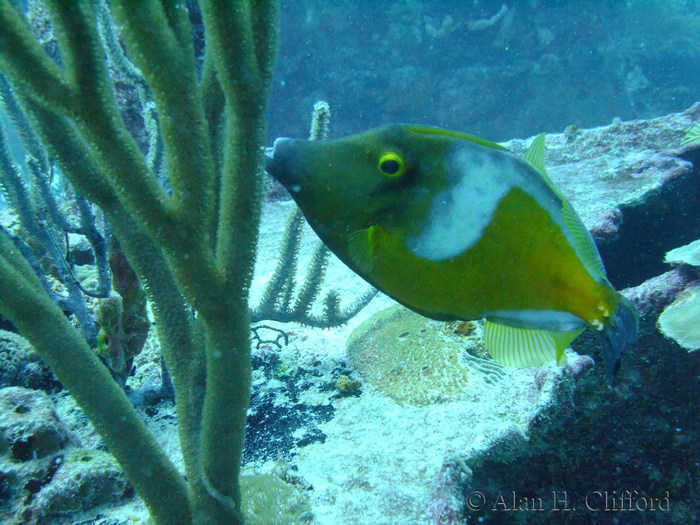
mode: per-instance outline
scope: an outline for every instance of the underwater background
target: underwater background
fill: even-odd
[[[522,158],[535,135],[547,133],[544,161],[553,183],[568,198],[595,240],[612,284],[635,304],[640,314],[640,337],[626,354],[614,389],[609,388],[596,335],[588,332],[574,342],[566,365],[518,370],[496,365],[485,353],[480,322],[442,323],[416,315],[373,289],[321,246],[282,186],[267,178],[251,296],[252,390],[243,455],[242,487],[247,523],[365,525],[558,523],[562,524],[693,524],[700,514],[700,360],[700,228],[700,112],[700,0],[519,1],[301,0],[281,2],[279,51],[266,114],[266,145],[281,137],[308,138],[337,138],[393,122],[446,127],[500,143]],[[31,156],[47,148],[25,141],[12,106],[14,90],[1,81],[6,152],[0,155],[0,225],[27,244],[74,325],[95,324],[84,335],[178,469],[183,471],[173,395],[148,294],[118,247],[98,248],[109,229],[99,208],[86,204],[50,161],[38,176]],[[0,317],[0,522],[23,524],[146,524],[149,512],[80,407],[9,320]],[[146,157],[157,157],[148,98],[138,81],[110,62],[122,117]],[[31,14],[37,39],[54,58],[55,41],[40,2],[13,2]],[[201,58],[204,47],[202,20],[194,2],[189,2],[195,52]],[[91,234],[69,232],[57,217],[95,225]],[[109,298],[94,298],[80,290],[110,289]],[[119,36],[119,27],[110,21],[106,32]],[[22,194],[34,204],[22,211]],[[154,172],[166,165],[156,158]],[[158,181],[171,192],[167,178]]]
[[[614,119],[651,118],[687,108],[700,98],[700,85],[696,81],[700,67],[698,3],[691,1],[586,1],[530,0],[508,3],[492,1],[341,1],[333,2],[282,2],[280,58],[273,88],[269,129],[270,136],[305,137],[305,123],[316,100],[328,100],[334,111],[333,137],[355,133],[389,122],[426,124],[461,130],[496,141],[564,130],[567,126],[590,127],[609,123]]]

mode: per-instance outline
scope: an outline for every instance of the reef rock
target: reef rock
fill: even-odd
[[[53,401],[43,392],[17,387],[0,388],[0,504],[0,521],[7,523],[35,524],[46,523],[75,511],[88,509],[104,503],[117,501],[133,494],[133,490],[111,455],[99,450],[82,450],[79,439],[58,416]]]
[[[87,510],[108,503],[115,503],[134,495],[134,491],[114,458],[109,454],[100,450],[89,450],[75,448],[54,460],[55,470],[50,482],[39,491],[34,497],[30,498],[20,512],[23,523],[41,523],[48,518],[59,518],[75,512]]]

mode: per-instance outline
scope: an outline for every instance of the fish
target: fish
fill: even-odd
[[[539,366],[552,360],[564,364],[566,347],[588,326],[600,336],[603,360],[612,386],[625,349],[637,339],[638,317],[635,306],[610,284],[594,240],[569,202],[548,177],[544,163],[545,135],[536,137],[522,159],[512,154],[504,146],[464,133],[431,126],[392,124],[342,138],[321,140],[276,139],[264,169],[287,189],[314,231],[339,259],[372,285],[406,307],[428,318],[443,321],[484,319],[484,346],[497,363],[520,368]]]

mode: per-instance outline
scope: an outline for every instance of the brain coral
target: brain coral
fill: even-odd
[[[484,381],[484,374],[497,378],[499,373],[496,365],[489,366],[484,360],[469,355],[465,349],[477,350],[479,343],[479,330],[474,326],[472,330],[464,330],[464,323],[453,330],[452,325],[427,319],[398,305],[376,313],[352,332],[347,343],[349,361],[362,377],[363,381],[379,389],[401,404],[424,405],[453,400],[462,397],[471,378],[477,375]]]

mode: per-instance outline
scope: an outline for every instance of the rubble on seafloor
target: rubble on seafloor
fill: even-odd
[[[700,103],[685,112],[645,121],[617,122],[603,127],[548,135],[545,160],[550,178],[564,192],[596,239],[613,284],[636,303],[640,313],[640,339],[625,355],[614,389],[609,387],[600,363],[600,351],[594,334],[587,333],[576,341],[567,366],[523,370],[501,369],[495,379],[464,355],[459,358],[469,382],[462,388],[411,396],[395,385],[390,390],[357,365],[371,355],[349,360],[345,345],[351,333],[374,315],[395,303],[381,295],[345,326],[322,330],[269,322],[270,330],[284,330],[289,344],[262,339],[254,348],[253,389],[246,452],[246,471],[276,475],[303,494],[311,507],[302,521],[323,524],[474,523],[552,523],[554,508],[571,507],[569,518],[600,523],[687,523],[700,510],[692,495],[700,492],[697,479],[700,400],[700,353],[689,353],[658,331],[656,322],[661,312],[683,291],[698,284],[696,269],[664,264],[664,253],[700,238],[700,146],[679,147],[684,131],[700,119]],[[99,443],[93,432],[63,395],[54,394],[60,443],[32,461],[37,472],[59,471],[51,458],[72,456],[80,463],[83,452]],[[276,252],[291,201],[266,202],[253,293],[254,304],[275,266]],[[98,514],[111,523],[137,523],[145,518],[145,510],[131,498],[128,485],[111,474],[104,479],[106,497]],[[166,401],[146,412],[150,427],[178,463],[174,410]],[[330,261],[327,282],[349,303],[365,285],[337,260]],[[136,360],[140,377],[158,371],[154,343]],[[37,491],[37,496],[61,494],[62,476],[56,475]],[[313,250],[314,236],[307,230],[302,240],[301,266]],[[626,513],[605,512],[608,502],[638,505]],[[505,145],[522,155],[530,140],[513,140]],[[0,477],[0,499],[13,489],[10,477]],[[402,381],[402,368],[391,362],[397,383]],[[397,335],[399,348],[412,333]],[[438,330],[437,323],[425,321],[426,330]],[[45,520],[55,519],[49,504]]]

